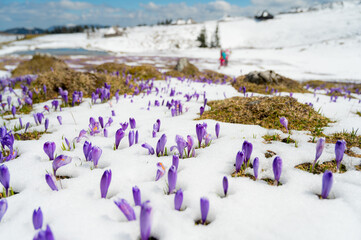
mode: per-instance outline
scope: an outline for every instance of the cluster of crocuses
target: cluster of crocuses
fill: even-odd
[[[14,140],[15,142],[14,136],[11,131],[8,131],[5,126],[1,127],[0,128],[0,140],[2,148],[2,150],[0,153],[0,161],[3,162],[12,160],[16,158],[17,156],[17,152],[14,148]]]
[[[119,145],[121,141],[124,137],[125,136],[125,132],[129,125],[130,125],[130,129],[128,135],[129,147],[130,147],[135,144],[138,144],[139,135],[138,130],[134,130],[136,127],[136,122],[134,118],[129,118],[129,122],[121,123],[120,122],[121,128],[116,131],[115,138],[115,142],[114,149],[118,149]]]
[[[169,101],[167,101],[166,106],[171,110],[171,114],[173,118],[174,117],[182,114],[183,112],[183,106],[180,100],[176,100],[172,99],[169,103]]]
[[[89,122],[89,134],[92,136],[97,134],[101,132],[101,129],[103,129],[104,136],[107,137],[108,135],[107,127],[111,126],[112,122],[113,124],[113,120],[110,116],[109,118],[107,122],[107,123],[104,124],[104,121],[103,117],[99,117],[98,119],[100,121],[98,122],[92,117],[90,117]]]
[[[72,95],[72,106],[74,106],[76,104],[80,104],[83,100],[83,92],[81,91],[74,91]]]
[[[54,240],[54,237],[49,225],[47,225],[45,230],[42,229],[43,225],[43,214],[41,209],[39,206],[39,208],[34,210],[32,218],[33,224],[35,231],[37,231],[33,239],[34,240]]]
[[[4,78],[0,79],[0,85],[2,89],[0,90],[4,90],[7,86],[9,88],[13,88],[18,84],[23,85],[21,84],[26,84],[30,86],[33,81],[36,80],[37,76],[38,75],[25,75],[21,76],[12,78]]]
[[[153,155],[155,152],[158,157],[163,156],[167,156],[167,148],[165,147],[167,140],[167,138],[165,134],[163,134],[158,141],[156,147],[156,151],[154,151],[154,149],[150,144],[146,143],[145,143],[141,145],[142,147],[147,149],[149,154],[149,155]]]
[[[98,98],[102,102],[104,102],[110,100],[110,91],[111,85],[106,83],[103,84],[105,84],[104,87],[100,88],[97,88],[95,92],[92,93],[92,103],[95,104]]]
[[[45,179],[50,188],[54,191],[58,191],[58,187],[56,183],[57,182],[56,177],[56,173],[59,168],[68,164],[72,161],[72,158],[63,154],[55,157],[56,144],[53,142],[47,142],[43,144],[43,149],[49,159],[49,161],[53,161],[52,166],[53,170],[53,174],[49,173],[45,174]]]
[[[102,149],[96,146],[92,146],[91,142],[85,141],[83,147],[83,151],[85,158],[86,161],[90,161],[93,162],[93,165],[95,169],[98,165],[99,160],[102,154]]]
[[[346,141],[344,140],[338,140],[335,145],[335,158],[337,167],[337,171],[338,173],[341,165],[341,161],[343,160],[344,153],[346,149]],[[311,172],[313,172],[318,163],[318,160],[322,154],[323,151],[325,146],[325,138],[319,138],[319,139],[316,145],[316,154],[314,162],[311,169]]]
[[[203,124],[196,124],[196,132],[198,143],[198,147],[201,148],[202,146],[206,147],[209,146],[212,140],[212,136],[207,131],[207,124],[205,123],[201,123]],[[218,122],[215,126],[215,132],[217,139],[219,136],[220,126]],[[204,144],[203,146],[202,143],[204,139]]]

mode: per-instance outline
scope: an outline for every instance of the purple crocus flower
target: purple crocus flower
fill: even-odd
[[[135,185],[132,189],[134,202],[135,204],[135,206],[141,206],[141,194],[140,189],[136,186]]]
[[[280,119],[280,123],[286,128],[288,134],[289,131],[288,128],[288,121],[285,117],[281,117]]]
[[[98,119],[102,129],[103,127],[104,129],[104,121],[102,117],[100,116],[99,115]]]
[[[58,186],[57,188],[55,177],[51,174],[46,174],[45,177],[45,179],[50,188],[54,191],[58,191]]]
[[[54,153],[56,148],[56,144],[53,142],[47,141],[49,142],[44,143],[43,148],[44,152],[48,155],[49,159],[50,160],[54,160]]]
[[[16,112],[16,107],[14,106],[13,105],[11,111],[14,118],[15,118]]]
[[[175,166],[173,165],[172,165],[169,170],[168,173],[168,187],[169,189],[168,194],[174,193],[172,192],[175,190],[177,179],[177,170]]]
[[[203,224],[207,223],[206,222],[207,217],[209,210],[209,200],[207,198],[203,197],[200,200],[201,216],[202,225]]]
[[[72,159],[71,157],[63,155],[59,155],[59,156],[54,159],[56,160],[54,160],[52,165],[54,173],[54,176],[56,176],[56,171],[61,167],[70,163]]]
[[[9,196],[9,192],[10,184],[10,174],[8,169],[6,165],[4,164],[3,163],[0,167],[0,183],[4,186],[5,190],[5,195],[8,196]]]
[[[108,135],[108,131],[105,127],[103,130],[104,137],[106,137],[107,139]]]
[[[138,130],[136,130],[135,135],[135,144],[138,144],[139,136]]]
[[[273,162],[273,169],[275,181],[276,181],[275,184],[276,186],[278,183],[281,175],[282,169],[282,159],[278,156],[276,156]]]
[[[187,143],[183,138],[182,136],[178,135],[176,135],[175,139],[177,146],[177,150],[178,148],[180,158],[184,157],[183,156],[184,148],[187,147]]]
[[[54,237],[52,232],[49,226],[50,225],[47,225],[46,230],[42,230],[38,231],[33,239],[34,240],[54,240]]]
[[[114,201],[114,202],[122,212],[124,214],[128,221],[132,221],[136,220],[136,216],[134,210],[130,205],[125,199],[121,199],[121,200]]]
[[[337,171],[339,171],[340,164],[343,158],[344,153],[346,148],[346,144],[345,140],[338,140],[335,145],[335,151],[337,167]]]
[[[157,171],[155,181],[158,181],[165,173],[165,169],[164,165],[160,162],[158,162],[157,165]]]
[[[59,104],[58,100],[54,100],[51,102],[52,106],[55,108],[55,112],[56,111],[59,105]]]
[[[124,133],[123,129],[119,129],[116,131],[115,138],[115,148],[118,149],[120,142],[124,137],[125,135],[125,131]]]
[[[22,119],[20,117],[19,120],[20,128],[24,128],[23,127]]]
[[[317,161],[322,154],[323,151],[325,146],[325,138],[321,138],[317,141],[316,148],[316,154],[314,162],[312,168],[313,169]]]
[[[85,158],[86,161],[90,161],[90,153],[92,149],[92,144],[90,142],[86,141],[85,140],[83,147],[83,151]]]
[[[199,146],[200,147],[201,147],[201,143],[204,135],[205,135],[205,129],[203,124],[196,124],[196,132],[198,140]]]
[[[333,183],[333,175],[331,171],[327,170],[326,170],[323,175],[322,182],[322,190],[321,197],[326,200],[331,190]]]
[[[259,163],[259,159],[260,158],[256,157],[253,162],[253,168],[255,180],[257,180],[258,176]]]
[[[253,147],[252,143],[248,142],[249,141],[244,141],[242,147],[242,151],[244,151],[245,155],[245,164],[247,168],[247,165],[252,153]]]
[[[37,113],[36,116],[39,124],[43,123],[42,122],[42,120],[44,117],[43,113]]]
[[[96,168],[98,164],[98,162],[102,154],[102,149],[96,146],[92,147],[90,152],[88,156],[89,157],[89,161],[93,161],[94,167]]]
[[[147,201],[141,205],[140,218],[140,228],[141,240],[148,240],[150,236],[151,232],[151,215],[152,209],[150,205],[149,206],[149,201]]]
[[[200,115],[201,117],[204,112],[204,107],[202,105],[200,108]]]
[[[131,147],[134,143],[134,131],[133,130],[129,132],[128,137],[129,143],[129,147]]]
[[[111,170],[105,170],[103,174],[100,182],[100,186],[101,198],[106,198],[107,193],[109,188],[109,186],[111,182],[112,173]]]
[[[7,200],[4,198],[5,199],[0,199],[0,223],[7,210],[8,206]]]
[[[165,134],[163,134],[159,140],[158,140],[156,148],[156,155],[159,156],[163,156],[164,154],[165,149],[165,145],[167,141],[167,138]]]
[[[34,229],[37,230],[42,228],[43,222],[43,215],[40,207],[36,210],[34,210],[32,218],[33,222]]]
[[[12,97],[10,96],[8,96],[7,99],[7,101],[9,109],[10,109]]]
[[[49,119],[47,118],[46,117],[44,125],[45,127],[45,132],[46,132],[49,126]]]
[[[176,210],[180,211],[182,205],[183,199],[183,193],[182,189],[179,189],[176,193],[174,199],[174,205]]]
[[[236,156],[236,172],[239,172],[241,169],[242,165],[245,160],[245,155],[243,151],[239,151]]]
[[[30,122],[26,122],[28,123],[26,124],[24,132],[26,133],[26,132],[30,125]]]
[[[37,126],[39,124],[38,120],[37,115],[35,112],[33,115],[35,123]]]
[[[60,125],[62,125],[62,117],[61,116],[57,116],[57,119]]]
[[[115,111],[113,109],[111,112],[112,116],[115,116]]]
[[[228,178],[225,176],[224,175],[223,182],[223,188],[225,196],[227,196],[228,188]]]
[[[136,127],[136,122],[134,118],[129,118],[129,122],[131,129],[137,128]]]
[[[188,135],[187,138],[187,147],[188,157],[190,157],[191,151],[193,148],[194,142],[192,136]]]
[[[218,123],[216,123],[215,128],[215,132],[217,139],[219,136],[220,128],[220,124]]]
[[[158,133],[160,130],[161,123],[160,119],[157,119],[156,121],[158,126],[157,131]]]
[[[210,134],[205,134],[204,137],[205,142],[205,146],[209,146],[212,139],[212,138]]]
[[[79,143],[82,139],[86,137],[87,131],[83,129],[79,132],[79,133],[78,137],[75,138],[77,143]]]
[[[178,169],[179,161],[179,157],[177,155],[173,155],[172,160],[172,166],[173,164],[176,168],[177,169]]]
[[[149,155],[153,155],[155,153],[153,147],[147,143],[145,143],[141,145],[142,147],[148,149]]]

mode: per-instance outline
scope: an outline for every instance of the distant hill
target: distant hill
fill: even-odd
[[[14,34],[41,34],[45,32],[43,29],[37,28],[27,28],[21,27],[23,28],[16,28],[8,29],[2,32],[5,32],[3,33]]]

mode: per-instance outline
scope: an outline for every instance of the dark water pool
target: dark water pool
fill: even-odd
[[[95,56],[106,56],[110,53],[103,51],[88,50],[81,48],[58,48],[56,49],[39,49],[23,51],[18,51],[13,53],[13,54],[26,55],[33,55],[37,53],[45,54],[49,54],[59,56],[72,55],[76,55]]]

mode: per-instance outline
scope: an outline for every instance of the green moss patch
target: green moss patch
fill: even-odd
[[[19,76],[33,74],[38,74],[42,73],[51,72],[52,70],[57,71],[59,71],[67,68],[67,66],[65,62],[57,58],[51,56],[43,55],[34,55],[32,59],[27,61],[22,62],[12,71],[12,75],[15,76]]]
[[[280,124],[279,117],[287,117],[289,124],[288,128],[296,130],[307,130],[312,131],[317,126],[325,127],[331,121],[327,118],[321,115],[308,105],[297,102],[296,99],[288,97],[235,97],[228,99],[215,101],[211,101],[207,103],[212,109],[208,111],[205,111],[199,119],[213,119],[219,121],[232,123],[245,124],[259,125],[265,128],[285,130],[283,126]]]
[[[314,169],[312,172],[311,170],[313,163],[306,163],[300,164],[295,166],[295,168],[312,173],[316,174],[320,174],[325,172],[327,170],[332,171],[330,172],[336,173],[337,171],[337,165],[335,160],[331,161],[328,161],[321,164],[316,164]],[[346,166],[341,163],[339,173],[343,173],[347,171]]]

